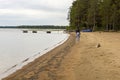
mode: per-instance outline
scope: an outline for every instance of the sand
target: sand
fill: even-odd
[[[21,69],[2,80],[120,80],[120,33],[112,32],[109,33],[105,32],[94,32],[92,33],[81,33],[81,36],[80,41],[76,41],[75,38],[75,34],[71,33],[71,35],[69,39],[63,44],[44,55],[40,57],[34,61],[25,66]]]

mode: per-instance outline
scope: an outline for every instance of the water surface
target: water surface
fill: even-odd
[[[22,29],[0,29],[0,75],[4,74],[2,73],[6,73],[8,72],[13,68],[17,66],[22,64],[23,62],[28,61],[29,63],[30,59],[29,61],[30,57],[32,59],[34,58],[42,55],[46,52],[59,44],[63,42],[68,38],[68,34],[63,34],[63,31],[52,31],[52,33],[51,34],[47,34],[46,31],[39,31],[36,33],[32,33],[32,31],[28,31],[28,33],[24,33],[23,34]]]

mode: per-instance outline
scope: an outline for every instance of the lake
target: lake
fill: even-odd
[[[61,44],[67,40],[69,36],[68,34],[63,33],[63,31],[53,31],[49,34],[45,32],[47,31],[41,30],[43,31],[39,30],[38,29],[37,33],[32,33],[32,30],[28,30],[28,33],[23,33],[23,29],[0,29],[0,79],[14,72],[18,69],[19,69],[23,66],[32,61],[36,58],[44,54],[57,46]]]

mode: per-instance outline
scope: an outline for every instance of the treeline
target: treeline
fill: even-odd
[[[66,26],[60,26],[48,25],[23,25],[21,26],[0,26],[0,28],[21,28],[34,29],[66,29]]]
[[[16,28],[16,26],[0,26],[0,28]]]
[[[42,29],[66,29],[66,26],[60,26],[48,25],[33,25],[35,26],[31,25],[24,25],[22,26],[18,26],[18,28],[29,28]]]
[[[112,31],[110,30],[115,31],[116,31],[120,30],[120,0],[77,0],[73,2],[71,7],[70,8],[68,18],[70,22],[70,27],[68,28],[73,29],[79,28],[82,29],[92,29],[93,31],[97,30]]]

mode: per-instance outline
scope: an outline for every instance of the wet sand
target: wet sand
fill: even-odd
[[[113,33],[99,32],[96,32],[92,33],[81,33],[81,36],[80,41],[76,41],[75,39],[75,35],[73,34],[71,34],[70,38],[63,44],[44,55],[40,57],[34,61],[25,66],[21,69],[4,79],[2,80],[120,80],[120,33]],[[100,45],[98,48],[98,44]]]

